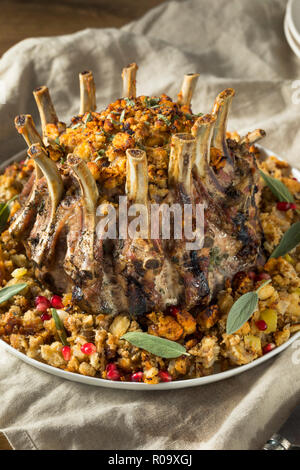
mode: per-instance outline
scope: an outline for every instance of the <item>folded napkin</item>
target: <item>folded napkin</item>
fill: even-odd
[[[296,93],[300,67],[285,41],[282,28],[286,0],[185,0],[165,3],[147,14],[141,19],[120,29],[86,29],[75,34],[57,37],[28,39],[15,46],[0,59],[0,85],[6,94],[6,103],[0,106],[0,156],[3,161],[24,147],[22,139],[16,135],[13,124],[14,115],[30,112],[38,123],[37,113],[31,92],[37,85],[48,84],[60,119],[67,120],[79,110],[79,88],[77,74],[82,70],[93,69],[97,85],[97,103],[100,108],[120,96],[121,84],[120,74],[122,67],[135,60],[139,64],[137,94],[157,94],[164,92],[176,97],[184,73],[199,72],[200,77],[193,103],[194,112],[210,112],[216,93],[229,86],[236,90],[229,127],[243,133],[259,127],[268,131],[264,145],[285,158],[295,166],[300,166],[297,147],[300,130],[300,116]],[[287,418],[300,396],[300,369],[291,358],[297,351],[292,348],[266,363],[234,378],[218,383],[184,390],[144,392],[110,390],[69,382],[36,370],[5,352],[0,345],[0,427],[15,449],[259,449]]]

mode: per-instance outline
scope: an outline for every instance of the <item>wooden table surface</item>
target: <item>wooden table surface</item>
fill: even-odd
[[[48,3],[37,0],[22,1],[10,0],[1,0],[0,31],[0,56],[12,46],[22,40],[31,37],[60,35],[72,33],[87,27],[120,27],[125,24],[140,17],[150,9],[164,2],[166,0],[84,0],[52,0]],[[0,431],[0,450],[12,450],[5,436]],[[0,423],[0,427],[5,426],[5,423]]]

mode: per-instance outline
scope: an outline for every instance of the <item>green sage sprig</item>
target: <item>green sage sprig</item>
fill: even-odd
[[[180,357],[182,355],[189,355],[186,350],[185,347],[176,342],[145,333],[141,332],[129,332],[124,335],[120,338],[126,340],[132,344],[137,347],[145,350],[157,356],[168,359]]]

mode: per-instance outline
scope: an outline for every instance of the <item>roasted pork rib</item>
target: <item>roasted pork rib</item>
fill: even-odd
[[[228,88],[218,95],[211,114],[199,117],[191,114],[190,105],[198,74],[185,75],[177,103],[164,95],[160,97],[136,97],[136,64],[131,64],[123,70],[123,97],[100,114],[96,112],[95,84],[92,73],[87,71],[80,74],[80,115],[73,119],[69,129],[58,119],[47,87],[39,87],[34,92],[41,118],[43,138],[38,133],[30,116],[24,115],[16,117],[16,126],[29,147],[28,154],[34,164],[34,174],[25,186],[20,198],[22,206],[9,228],[11,234],[24,240],[28,257],[35,263],[38,275],[45,281],[50,282],[58,292],[72,292],[74,301],[82,302],[84,308],[93,312],[117,313],[122,311],[141,316],[152,311],[165,311],[168,306],[178,304],[188,309],[207,305],[223,286],[226,279],[231,279],[237,272],[248,269],[256,264],[261,254],[261,232],[255,199],[259,190],[257,165],[249,147],[265,134],[262,130],[253,131],[239,141],[228,139],[226,135],[227,121],[234,90]],[[151,225],[152,219],[150,205],[155,201],[168,206],[172,204],[182,208],[189,203],[193,207],[189,222],[195,227],[195,207],[200,204],[204,209],[203,241],[199,247],[187,250],[187,235],[181,226],[182,238],[175,236],[176,220],[171,217],[171,239],[152,238]],[[134,215],[129,209],[139,203],[147,224],[134,237],[130,234],[110,240],[100,237],[97,231],[98,214],[97,207],[100,202],[114,207],[121,218],[117,195],[128,195],[129,223]],[[149,197],[149,180],[157,190],[154,200]],[[159,219],[158,234],[162,232],[163,219]]]

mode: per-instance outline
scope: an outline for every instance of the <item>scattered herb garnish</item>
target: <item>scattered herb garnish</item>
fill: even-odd
[[[59,146],[60,146],[60,142],[59,137],[56,137],[55,139],[55,143]]]
[[[266,174],[262,171],[260,169],[260,174],[269,188],[277,199],[281,202],[286,202],[293,203],[294,201],[293,195],[291,193],[284,183],[283,183],[279,180],[272,177]]]
[[[72,129],[76,129],[82,126],[82,123],[78,123],[73,126],[72,125]]]
[[[63,323],[58,314],[56,309],[55,308],[51,308],[51,311],[53,319],[54,319],[56,328],[61,341],[64,346],[68,345],[66,330],[65,329]]]
[[[128,332],[120,338],[126,340],[135,346],[145,350],[157,356],[168,359],[180,357],[182,355],[189,355],[184,347],[176,342],[172,341],[145,333],[139,332]]]
[[[92,120],[92,116],[90,112],[89,112],[85,120],[85,123],[90,122]]]
[[[125,98],[125,100],[128,106],[134,107],[135,106],[135,102],[132,100],[128,98]]]
[[[27,286],[27,283],[21,283],[5,287],[0,290],[0,304],[1,304],[20,292]]]
[[[124,108],[120,116],[120,123],[124,121],[126,111]]]
[[[171,122],[165,115],[161,114],[157,114],[157,118],[160,120],[163,120],[168,126],[172,123]]]
[[[115,126],[119,126],[120,124],[120,122],[113,119],[110,113],[107,117]]]
[[[300,242],[300,222],[296,222],[285,232],[279,244],[275,249],[271,255],[271,258],[277,258],[281,256],[283,256],[295,248]]]
[[[271,278],[260,285],[260,287],[255,291],[246,293],[239,298],[232,306],[228,315],[226,327],[226,334],[233,334],[243,326],[257,309],[258,307],[258,299],[259,301],[258,293],[260,289],[271,282]]]
[[[19,196],[17,195],[13,197],[10,200],[5,203],[0,203],[0,233],[1,233],[5,230],[9,216],[10,216],[10,204]]]
[[[63,156],[60,160],[60,164],[62,164],[62,166],[65,162],[65,158]]]
[[[105,151],[104,149],[100,149],[97,153],[98,153],[98,155],[94,161],[95,162],[96,162],[103,158],[104,156],[105,158]]]
[[[153,98],[147,97],[146,96],[145,103],[148,108],[155,108],[161,106],[159,103],[160,99],[161,98],[157,98],[151,97]]]
[[[137,147],[144,151],[146,151],[146,148],[143,144],[136,142]]]

